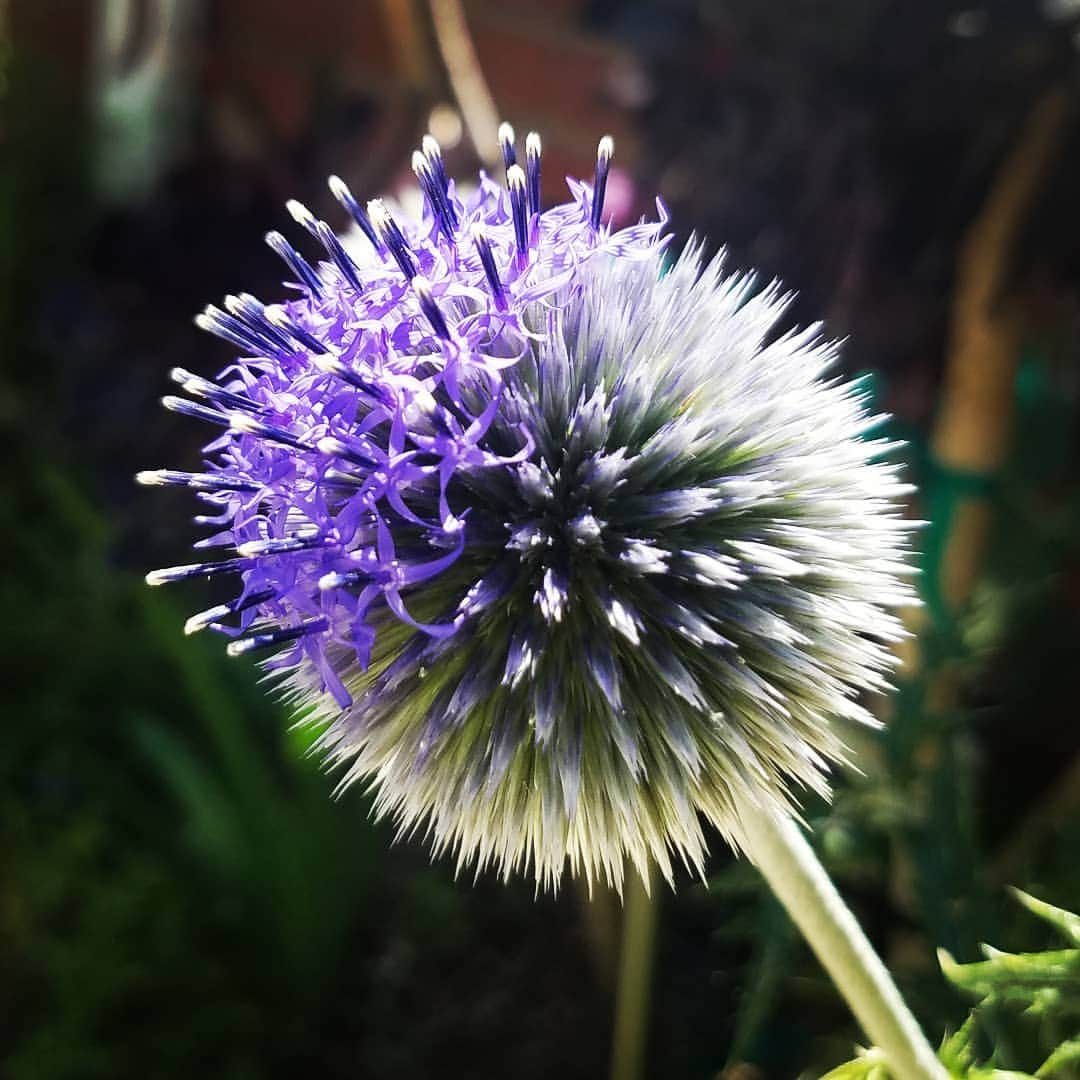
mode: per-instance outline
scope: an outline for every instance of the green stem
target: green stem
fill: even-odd
[[[649,1003],[655,939],[659,903],[657,898],[633,868],[628,867],[624,898],[623,928],[616,993],[611,1080],[639,1080],[644,1074],[644,1061],[648,1023]]]
[[[882,1051],[894,1080],[947,1080],[948,1076],[900,995],[895,984],[807,842],[789,815],[749,808],[741,818],[744,847],[833,980],[872,1043]]]

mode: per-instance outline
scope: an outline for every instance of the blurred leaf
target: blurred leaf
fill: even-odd
[[[247,855],[242,835],[221,784],[198,760],[181,739],[161,724],[147,721],[136,729],[136,737],[172,790],[174,796],[185,808],[189,818],[188,827],[192,842],[221,870],[232,876],[238,873]]]
[[[774,1008],[784,980],[789,973],[791,957],[798,940],[792,923],[780,903],[770,894],[764,894],[759,903],[755,957],[744,979],[745,988],[741,996],[728,1056],[729,1065],[744,1060],[754,1060],[752,1048]]]
[[[858,1057],[837,1067],[824,1076],[821,1080],[890,1080],[890,1074],[886,1066],[884,1055],[875,1048],[868,1050],[861,1050]]]
[[[1076,946],[1080,949],[1080,917],[1064,909],[1056,907],[1021,890],[1015,888],[1011,890],[1015,898],[1029,911],[1052,925]]]
[[[1037,1078],[1052,1077],[1074,1077],[1080,1067],[1080,1039],[1073,1039],[1062,1044],[1055,1049],[1035,1074]]]
[[[939,957],[943,973],[955,985],[966,992],[980,998],[994,997],[998,1001],[1021,1004],[1035,1016],[1046,1009],[1075,1009],[1080,1013],[1080,950],[1064,950],[1031,954],[1011,954],[985,947],[989,960],[958,965],[945,950],[940,950]],[[1072,1000],[1062,992],[1076,995]]]
[[[1072,948],[1025,953],[1008,953],[984,945],[985,961],[959,964],[943,949],[939,954],[942,972],[956,987],[979,1000],[967,1023],[943,1047],[943,1055],[971,1070],[966,1075],[981,1075],[975,1065],[980,1040],[989,1047],[988,1059],[994,1064],[1035,1068],[1034,1054],[1044,1059],[1034,1075],[1075,1078],[1080,1060],[1080,947],[1076,947],[1078,919],[1076,915],[1014,889],[1017,900],[1074,944]]]

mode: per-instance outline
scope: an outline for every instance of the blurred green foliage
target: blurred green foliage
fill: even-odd
[[[1023,907],[1046,922],[1071,947],[1015,954],[984,946],[984,961],[959,964],[943,949],[939,956],[943,973],[950,982],[977,1003],[961,1027],[943,1041],[939,1055],[952,1076],[968,1080],[1073,1080],[1080,1075],[1080,917],[1018,890],[1012,890]],[[879,1050],[870,1049],[828,1073],[824,1080],[888,1080],[890,1074]]]
[[[967,1022],[943,1045],[942,1058],[957,1076],[1012,1075],[1073,1080],[1080,1075],[1080,917],[1015,889],[1020,904],[1051,926],[1070,947],[1023,953],[1006,953],[984,945],[984,961],[958,964],[943,950],[940,959],[944,975],[967,996],[978,1000]]]
[[[260,1043],[269,1016],[283,1039],[326,994],[355,921],[364,916],[366,892],[385,838],[376,838],[358,799],[333,802],[299,735],[284,736],[283,718],[244,668],[226,663],[214,643],[183,641],[179,608],[110,563],[110,533],[78,488],[60,472],[39,466],[25,492],[33,506],[4,501],[2,525],[20,573],[4,578],[2,601],[9,614],[2,646],[14,678],[6,687],[8,715],[22,719],[6,728],[1,787],[3,886],[0,896],[0,962],[10,989],[2,1025],[12,1048],[5,1073],[15,1078],[114,1076],[148,1059],[176,1063],[215,1059],[222,1075],[249,1076],[266,1053]],[[60,574],[64,588],[45,587]],[[173,1009],[190,1010],[182,1024]]]

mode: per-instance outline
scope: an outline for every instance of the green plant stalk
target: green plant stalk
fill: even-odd
[[[880,1049],[895,1080],[948,1080],[948,1075],[908,1009],[890,975],[836,889],[805,837],[788,815],[748,807],[741,816],[743,846],[814,951],[872,1043]]]
[[[649,882],[643,882],[636,870],[628,867],[616,993],[611,1074],[612,1080],[639,1080],[644,1074],[644,1060],[648,1027],[649,1004],[659,900]]]

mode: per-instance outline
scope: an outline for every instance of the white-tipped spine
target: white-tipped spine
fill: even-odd
[[[346,183],[336,174],[331,174],[328,179],[328,187],[334,197],[340,202],[342,202],[352,197],[351,192]]]
[[[506,178],[508,188],[513,192],[519,192],[524,193],[526,186],[526,176],[520,165],[514,164],[507,169]]]
[[[376,198],[368,202],[366,208],[369,219],[380,240],[384,243],[391,226],[391,218],[382,199]]]
[[[514,129],[508,122],[504,122],[499,125],[497,132],[497,138],[505,162],[509,164],[513,164],[516,156],[515,145],[516,138]]]
[[[422,151],[424,155],[428,160],[433,162],[442,159],[442,150],[440,145],[436,138],[430,134],[425,134],[422,139],[421,144]]]
[[[289,199],[286,203],[286,209],[295,222],[308,231],[311,232],[315,230],[317,224],[317,220],[314,215],[305,205],[294,199]]]
[[[205,610],[194,615],[187,619],[184,625],[184,633],[189,636],[205,629],[219,620],[231,614],[230,606],[222,604]]]
[[[337,572],[330,572],[321,576],[318,581],[318,588],[322,591],[330,591],[347,585],[349,582],[347,575]]]

